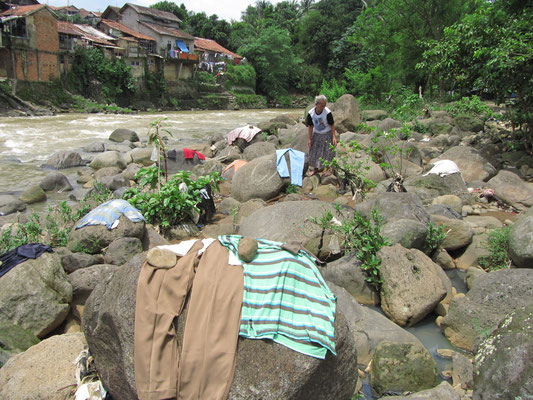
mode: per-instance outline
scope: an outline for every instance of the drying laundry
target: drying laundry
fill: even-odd
[[[462,175],[460,170],[456,163],[450,160],[439,160],[435,162],[434,161],[432,169],[422,176],[426,176],[430,174],[434,174],[438,175],[442,177],[453,174],[457,173],[461,174],[462,179]],[[464,178],[463,181],[464,183]]]
[[[82,218],[74,228],[78,229],[88,225],[105,225],[110,230],[114,228],[118,225],[120,216],[124,215],[133,222],[146,221],[138,209],[132,206],[125,200],[119,199],[115,199],[104,203],[97,207]]]
[[[301,353],[323,359],[329,349],[335,355],[334,330],[336,300],[317,268],[314,260],[304,250],[294,254],[282,248],[283,243],[261,239],[257,239],[258,249],[256,257],[249,263],[242,262],[244,273],[244,292],[239,335],[247,338],[258,339],[269,339]],[[217,239],[234,255],[229,264],[235,264],[235,259],[238,255],[238,246],[241,235],[222,235]]]
[[[280,177],[284,178],[289,176],[289,172],[287,162],[284,155],[288,152],[289,154],[291,183],[298,186],[302,186],[302,180],[304,168],[305,158],[305,153],[291,148],[276,150],[277,168]]]
[[[29,259],[36,259],[45,252],[53,252],[52,248],[46,245],[39,243],[32,243],[19,246],[16,248],[10,251],[0,255],[0,278],[4,275],[17,265]]]
[[[199,160],[205,160],[205,156],[201,153],[195,150],[190,149],[186,148],[183,148],[184,158],[187,159],[194,159],[195,154]]]
[[[239,138],[243,139],[247,142],[250,142],[261,130],[260,128],[250,125],[245,125],[247,126],[240,127],[233,130],[228,133],[225,138],[226,138],[227,143],[231,145],[233,142]]]

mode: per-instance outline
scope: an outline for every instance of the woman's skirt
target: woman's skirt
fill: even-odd
[[[330,146],[333,144],[332,139],[332,135],[331,131],[324,133],[312,133],[311,148],[309,152],[308,159],[309,166],[313,168],[322,168],[324,167],[320,159],[331,161],[335,155],[335,151],[330,149]]]

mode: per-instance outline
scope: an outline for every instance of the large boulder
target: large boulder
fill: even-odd
[[[256,158],[272,154],[275,154],[276,150],[276,146],[272,143],[268,142],[259,142],[251,145],[245,148],[243,152],[243,158],[248,161],[250,161]]]
[[[194,154],[192,159],[186,159],[184,153],[183,149],[176,149],[167,151],[167,159],[166,163],[167,169],[169,176],[171,176],[179,171],[191,171],[194,167],[203,163],[203,160],[199,159],[197,154]]]
[[[416,336],[396,324],[380,313],[362,305],[349,293],[344,289],[328,281],[328,285],[337,298],[337,306],[342,309],[354,338],[356,344],[358,364],[365,366],[369,364],[376,348],[381,342],[385,341],[397,343],[415,343],[421,346],[423,345]]]
[[[276,159],[276,155],[272,154],[257,158],[246,164],[237,170],[234,175],[232,181],[232,188],[231,192],[233,197],[237,200],[243,202],[253,198],[259,198],[265,200],[275,197],[282,189],[284,182],[277,172]]]
[[[370,383],[373,390],[379,397],[387,392],[415,392],[432,388],[438,384],[438,377],[437,364],[427,349],[423,346],[419,344],[409,343],[399,343],[383,342],[378,345],[373,356],[370,374]]]
[[[106,167],[117,167],[121,170],[126,169],[127,163],[121,153],[114,151],[106,151],[95,156],[89,165],[92,169],[97,170]]]
[[[337,357],[327,356],[325,361],[306,356],[269,341],[239,339],[235,375],[229,396],[232,400],[249,398],[276,399],[330,399],[349,398],[354,392],[356,380],[357,354],[354,342],[341,308],[337,306],[336,331],[336,341]],[[133,358],[134,317],[135,311],[137,281],[145,255],[144,253],[135,257],[123,266],[118,268],[111,279],[100,282],[88,299],[83,316],[82,324],[91,352],[95,359],[95,364],[105,386],[114,398],[132,399],[136,397]],[[179,318],[177,331],[180,343],[183,332],[184,318]]]
[[[142,240],[144,234],[145,222],[133,222],[126,217],[122,215],[116,228],[110,230],[104,225],[88,225],[75,230],[76,223],[70,232],[67,247],[70,251],[77,252],[84,252],[90,254],[95,254],[100,252],[116,239],[127,237],[137,238]]]
[[[104,258],[105,262],[109,264],[118,265],[122,265],[135,255],[143,251],[143,247],[142,243],[140,239],[136,237],[123,237],[117,239],[110,243],[105,253]]]
[[[48,334],[61,324],[69,312],[69,304],[72,298],[72,288],[62,267],[60,256],[56,254],[45,253],[36,259],[30,259],[16,266],[0,279],[0,320],[19,325],[41,338]]]
[[[332,203],[315,200],[310,201],[293,201],[277,203],[257,210],[243,220],[240,225],[239,234],[243,236],[248,236],[256,238],[261,238],[283,242],[294,241],[305,243],[314,238],[320,238],[323,229],[309,220],[314,217],[318,219],[328,211],[335,213],[335,209]]]
[[[424,390],[405,396],[402,395],[398,396],[386,396],[380,397],[380,400],[447,400],[461,400],[461,397],[448,382],[444,381],[437,386],[433,388]]]
[[[40,202],[46,201],[47,197],[43,189],[38,185],[31,185],[20,195],[20,199],[27,204],[32,204]]]
[[[456,296],[450,303],[448,314],[440,321],[440,327],[448,339],[455,345],[472,352],[474,342],[477,337],[491,331],[505,316],[521,307],[533,304],[533,269],[504,269],[481,275],[476,278],[471,288],[465,296]]]
[[[362,120],[360,106],[355,97],[349,94],[346,94],[338,98],[336,102],[328,105],[332,112],[334,117],[336,130],[340,133],[348,131],[354,131],[358,127]]]
[[[381,235],[387,238],[392,245],[396,244],[400,244],[405,248],[415,248],[420,250],[424,250],[426,246],[427,229],[427,225],[412,219],[396,219],[398,220],[393,220],[383,225],[381,229]]]
[[[533,391],[533,331],[532,327],[533,315],[533,304],[523,308],[518,309],[506,317],[492,333],[477,346],[475,354],[475,366],[473,399],[479,400],[484,399],[490,400],[505,399],[524,399],[531,398]]]
[[[40,342],[40,341],[37,337],[20,326],[9,322],[0,320],[0,368],[4,365],[9,358],[14,355],[23,352],[32,346]]]
[[[533,268],[533,208],[530,208],[511,228],[509,235],[509,254],[514,264],[519,267]]]
[[[494,189],[497,197],[519,209],[526,209],[533,205],[533,184],[524,181],[517,175],[511,171],[501,170],[498,174],[488,181],[487,186]]]
[[[496,175],[496,169],[474,148],[466,146],[454,146],[435,159],[431,160],[430,163],[440,160],[450,160],[455,162],[459,168],[466,182],[477,181],[486,181]]]
[[[380,274],[382,281],[380,293],[381,297],[381,307],[385,314],[400,326],[412,326],[429,314],[446,295],[446,290],[438,272],[439,267],[432,260],[419,250],[413,249],[408,250],[398,244],[384,247],[376,254],[381,260]]]
[[[472,241],[474,234],[472,227],[467,223],[459,219],[448,218],[440,215],[432,215],[431,220],[437,227],[442,226],[446,236],[442,244],[442,247],[447,250],[455,250],[463,248],[469,245]]]
[[[62,151],[54,154],[42,165],[43,168],[62,169],[76,167],[85,165],[84,161],[79,153],[71,151]]]
[[[139,138],[136,132],[128,129],[123,128],[119,128],[117,129],[116,129],[110,134],[109,139],[110,141],[117,142],[129,141],[132,142],[138,142]]]
[[[144,148],[135,148],[130,150],[126,155],[131,158],[132,162],[135,163],[140,164],[144,166],[148,166],[154,164],[154,161],[151,160],[153,149],[152,147],[148,147]]]
[[[465,183],[460,174],[456,173],[442,177],[436,174],[431,174],[419,176],[411,176],[406,178],[403,185],[409,193],[416,193],[424,203],[431,203],[434,198],[445,195],[455,195],[461,199],[464,204],[470,204],[472,200]]]
[[[61,192],[74,190],[72,186],[65,175],[56,171],[52,171],[46,175],[44,179],[38,185],[45,191],[50,191]]]
[[[72,398],[72,389],[77,387],[76,376],[76,367],[75,360],[86,345],[84,335],[79,332],[53,336],[31,347],[25,352],[12,357],[0,370],[0,397],[4,400],[38,399],[43,400],[63,400],[67,398]]]
[[[15,196],[11,195],[0,195],[0,215],[7,215],[12,214],[16,212],[23,211],[26,209],[26,204]]]
[[[98,283],[102,281],[107,281],[118,267],[118,266],[110,264],[98,264],[77,270],[68,275],[68,280],[71,284],[73,289],[73,297],[72,304],[79,305],[79,304],[84,305],[86,301]]]
[[[429,224],[429,216],[425,210],[420,199],[416,194],[410,193],[383,192],[367,198],[364,202],[357,205],[355,209],[359,211],[365,216],[369,217],[372,209],[376,209],[383,218],[385,223],[401,219],[411,219],[419,222],[425,225]]]

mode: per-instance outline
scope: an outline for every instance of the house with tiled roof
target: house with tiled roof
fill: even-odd
[[[59,71],[58,54],[59,46],[56,15],[49,6],[42,4],[15,6],[0,13],[0,28],[1,32],[0,49],[0,77],[32,81],[46,81],[59,77]]]
[[[238,64],[243,57],[225,48],[212,39],[209,39],[196,37],[194,41],[194,46],[195,52],[198,56],[199,60],[199,68],[207,71],[214,72],[216,71],[218,66],[225,66],[225,63],[228,59],[233,60]]]

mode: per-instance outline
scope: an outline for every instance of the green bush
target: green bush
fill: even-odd
[[[325,95],[327,98],[328,102],[335,102],[338,98],[347,93],[348,93],[346,88],[344,84],[338,83],[336,79],[332,79],[330,82],[323,80],[320,89],[320,94]]]
[[[509,235],[511,227],[507,226],[502,228],[497,228],[488,234],[488,241],[485,248],[489,250],[489,255],[487,256],[480,257],[478,261],[480,266],[487,271],[492,271],[505,268],[509,268],[511,261],[509,257]]]
[[[445,232],[445,225],[439,225],[435,226],[432,221],[430,221],[427,228],[426,235],[426,245],[428,254],[432,254],[438,247],[442,245],[447,235],[447,232]]]
[[[194,77],[194,80],[200,83],[215,84],[216,84],[216,77],[212,74],[208,72],[204,71],[197,71]]]
[[[194,181],[189,171],[178,171],[169,181],[162,185],[159,191],[149,190],[143,191],[142,187],[129,188],[124,194],[123,198],[128,201],[142,213],[147,222],[159,226],[164,233],[169,231],[173,227],[184,221],[192,219],[194,212],[199,212],[197,205],[201,200],[199,192],[205,185],[211,184],[214,191],[218,190],[218,183],[223,180],[218,173],[212,173],[206,176],[201,176]],[[154,179],[147,174],[141,174],[136,177],[140,179],[139,183],[152,186]],[[187,190],[179,191],[179,186],[182,182],[187,186]]]
[[[252,88],[255,92],[257,76],[255,70],[251,64],[242,64],[236,65],[228,64],[227,69],[224,75],[225,79],[225,85],[227,89],[231,90],[235,87],[247,87]]]
[[[445,110],[454,116],[462,114],[472,115],[480,117],[486,119],[492,116],[492,112],[490,108],[485,104],[481,101],[479,97],[474,95],[470,98],[464,97],[460,100],[452,104],[446,106]]]
[[[266,108],[267,104],[267,100],[264,96],[252,94],[235,94],[235,101],[237,105],[241,108],[250,109],[255,109]]]

